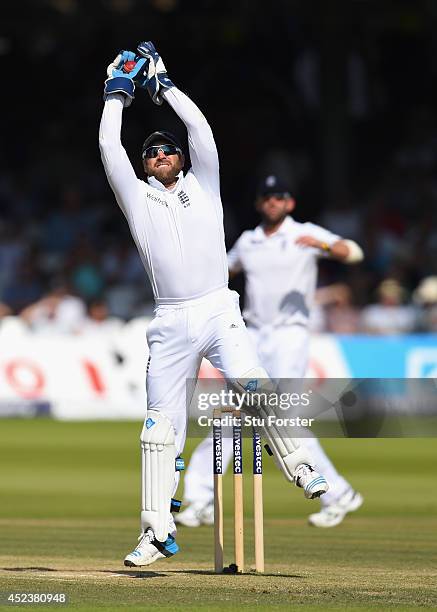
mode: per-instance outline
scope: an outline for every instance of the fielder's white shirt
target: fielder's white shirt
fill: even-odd
[[[153,289],[155,300],[158,304],[184,301],[200,297],[226,286],[228,282],[228,271],[224,238],[223,213],[219,185],[219,165],[217,151],[211,129],[204,116],[193,102],[174,86],[162,95],[186,126],[192,167],[185,177],[181,171],[177,184],[170,190],[151,176],[147,182],[137,178],[120,139],[123,105],[123,97],[117,93],[109,96],[105,103],[101,122],[99,139],[102,159],[109,182],[118,203],[127,219],[134,240]]]
[[[311,236],[330,245],[338,241],[340,237],[321,227],[311,223],[299,223],[288,215],[277,231],[267,237],[261,225],[243,233],[228,254],[229,269],[234,272],[243,271],[246,278],[245,309],[243,314],[248,324],[257,327],[268,325],[277,326],[295,324],[307,325],[314,299],[317,277],[317,259],[325,254],[319,249],[296,244],[296,239],[301,236]]]

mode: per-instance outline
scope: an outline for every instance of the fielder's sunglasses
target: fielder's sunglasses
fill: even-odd
[[[261,196],[263,200],[266,200],[272,197],[273,197],[279,200],[283,200],[291,197],[290,193],[286,192],[281,192],[279,193],[268,193],[264,194]]]
[[[147,158],[149,159],[157,157],[160,151],[165,155],[170,155],[181,154],[182,152],[180,148],[172,144],[164,144],[160,145],[155,145],[151,146],[144,150],[142,154],[142,159]]]

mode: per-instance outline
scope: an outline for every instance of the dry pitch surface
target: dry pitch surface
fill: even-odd
[[[437,608],[437,494],[435,490],[435,440],[328,440],[325,445],[351,482],[365,495],[366,505],[337,528],[322,530],[306,527],[305,515],[318,504],[303,500],[300,491],[290,488],[266,457],[265,500],[266,575],[216,576],[212,572],[212,528],[181,529],[178,537],[181,553],[142,572],[124,569],[120,559],[133,547],[137,534],[138,472],[137,441],[139,425],[134,423],[71,424],[42,421],[4,421],[0,429],[0,543],[0,591],[4,600],[9,593],[66,593],[69,608],[115,610],[125,607],[132,609],[210,610],[227,609],[379,609],[410,610],[421,607]],[[253,560],[250,497],[250,483],[246,485],[247,530],[246,547],[248,571]],[[226,479],[228,525],[226,529],[227,561],[232,563],[231,478]],[[12,608],[30,608],[13,604]]]

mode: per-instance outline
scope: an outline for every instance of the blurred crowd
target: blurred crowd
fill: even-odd
[[[103,324],[153,314],[153,296],[124,219],[106,183],[96,144],[105,66],[125,40],[139,40],[152,32],[175,81],[197,101],[212,125],[219,146],[227,244],[230,248],[240,233],[258,222],[253,206],[257,180],[266,173],[277,173],[293,185],[298,221],[312,221],[362,245],[366,261],[355,267],[322,261],[312,327],[319,332],[391,334],[437,331],[437,96],[433,83],[437,81],[437,67],[433,27],[437,12],[430,4],[425,8],[387,1],[384,11],[365,9],[366,3],[353,3],[356,10],[342,12],[348,36],[327,39],[346,45],[346,105],[338,122],[338,140],[347,151],[344,176],[339,170],[335,189],[328,189],[325,172],[341,154],[322,141],[332,118],[322,119],[329,100],[323,75],[325,3],[316,14],[297,2],[272,2],[270,19],[277,25],[267,33],[263,16],[254,3],[238,1],[231,4],[198,0],[183,8],[180,0],[109,0],[90,4],[76,0],[39,0],[28,5],[28,20],[22,21],[20,5],[8,5],[0,35],[0,54],[6,63],[18,53],[27,67],[27,90],[35,92],[30,110],[27,96],[14,98],[14,120],[2,122],[2,141],[9,143],[0,153],[0,318],[15,315],[34,330],[57,328],[74,333]],[[184,135],[171,111],[155,108],[140,92],[125,122],[123,140],[138,173],[140,144],[149,131],[162,126]],[[40,73],[49,67],[57,96],[41,90]],[[187,55],[197,58],[201,49],[203,59],[197,70],[187,70]],[[271,67],[270,54],[257,51],[275,42],[275,72]],[[232,93],[226,74],[232,57]],[[330,67],[333,84],[338,76],[334,65]],[[237,278],[235,288],[241,292],[243,285]],[[183,40],[185,55],[179,52]]]
[[[411,302],[407,302],[405,289],[396,279],[385,279],[377,288],[377,301],[360,309],[354,303],[351,289],[346,283],[338,283],[319,288],[316,293],[316,301],[310,317],[310,330],[319,333],[385,335],[395,335],[413,333],[437,332],[437,275],[424,278],[413,293]],[[71,334],[75,335],[117,332],[128,319],[150,315],[146,307],[132,316],[117,316],[110,308],[106,298],[96,295],[86,300],[71,292],[68,285],[60,281],[47,294],[27,305],[14,316],[12,309],[5,303],[0,303],[0,331],[16,330],[47,334]],[[133,287],[124,287],[121,291],[130,291]]]
[[[437,133],[429,123],[424,127],[421,122],[431,120],[428,115],[419,117],[409,140],[393,152],[391,163],[386,167],[383,180],[364,201],[347,195],[321,210],[317,215],[306,216],[297,191],[296,217],[300,220],[312,220],[340,235],[357,241],[365,251],[365,261],[357,266],[342,266],[334,262],[322,261],[320,265],[318,303],[314,316],[314,329],[322,332],[383,334],[437,331],[437,192],[436,149]],[[129,234],[126,223],[109,190],[86,189],[87,183],[67,183],[51,195],[29,183],[20,183],[9,176],[0,176],[0,201],[2,208],[0,223],[0,316],[19,315],[34,329],[43,327],[45,321],[56,319],[59,308],[71,311],[75,303],[77,322],[71,314],[59,316],[76,322],[67,322],[68,331],[74,331],[95,317],[90,313],[98,307],[104,310],[106,316],[126,320],[136,316],[151,315],[153,311],[153,296],[138,254]],[[224,200],[229,247],[244,227],[253,227],[257,220],[253,209],[244,217],[247,222],[245,226],[237,221],[230,200]],[[95,170],[98,180],[105,180],[98,166]],[[240,281],[236,288],[241,292],[244,285]]]

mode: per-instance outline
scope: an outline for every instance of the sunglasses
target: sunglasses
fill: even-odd
[[[267,193],[262,195],[262,199],[265,200],[266,200],[272,197],[277,199],[279,200],[283,200],[289,198],[290,198],[290,194],[287,192],[283,192],[279,193]]]
[[[165,155],[170,155],[181,154],[182,152],[180,148],[172,144],[164,144],[162,145],[157,145],[151,146],[144,150],[142,154],[142,159],[149,159],[157,157],[160,151]]]

